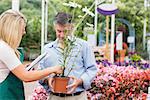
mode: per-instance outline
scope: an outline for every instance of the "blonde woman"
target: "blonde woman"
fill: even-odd
[[[25,69],[25,65],[22,64],[19,59],[19,53],[17,50],[18,47],[22,38],[22,37],[25,33],[26,21],[26,17],[25,19],[24,15],[19,12],[11,10],[8,10],[1,14],[0,19],[0,100],[24,100],[24,92],[23,83],[22,81],[28,82],[38,80],[47,76],[52,73],[61,73],[62,71],[60,66],[50,67],[46,69],[37,71],[26,71]]]

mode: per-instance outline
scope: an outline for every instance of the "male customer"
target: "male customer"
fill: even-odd
[[[47,83],[41,79],[39,83],[44,86],[47,91],[51,93],[50,94],[49,100],[87,100],[87,97],[86,90],[90,88],[91,83],[97,72],[97,71],[94,54],[91,48],[86,41],[83,40],[78,38],[74,38],[76,39],[75,42],[76,46],[73,49],[73,54],[76,55],[77,55],[75,60],[73,56],[69,58],[69,61],[67,66],[65,70],[65,75],[70,74],[67,76],[72,77],[73,81],[66,87],[69,89],[66,94],[57,93],[53,93],[53,88],[52,90],[51,83],[53,78],[54,77],[50,76]],[[73,29],[72,16],[69,14],[63,12],[59,12],[55,17],[54,23],[54,27],[56,32],[57,39],[53,42],[49,43],[50,44],[45,45],[44,52],[45,52],[49,53],[49,57],[48,55],[40,64],[40,67],[45,68],[50,66],[54,66],[59,64],[60,63],[59,61],[62,56],[60,52],[62,52],[62,49],[59,49],[64,47],[63,42],[65,39],[67,34],[68,36],[71,35]],[[69,73],[69,68],[73,67],[71,66],[74,65],[74,69]],[[53,56],[53,60],[52,58]],[[48,84],[49,82],[49,86]]]

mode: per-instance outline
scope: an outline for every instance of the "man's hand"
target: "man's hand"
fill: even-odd
[[[71,77],[69,78],[73,79],[73,83],[67,86],[67,89],[70,90],[66,93],[69,94],[70,94],[74,92],[79,85],[83,83],[83,80],[82,79],[78,79],[75,77]]]
[[[59,74],[61,74],[63,72],[63,68],[60,66],[55,66],[51,68],[55,69],[54,70],[54,73]]]
[[[48,78],[48,84],[51,89],[52,92],[54,92],[53,87],[54,78]]]

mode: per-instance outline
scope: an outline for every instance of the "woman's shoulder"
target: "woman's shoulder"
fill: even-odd
[[[6,43],[2,40],[0,40],[0,49],[3,49],[8,48]]]
[[[4,51],[5,52],[9,50],[13,50],[12,49],[7,43],[2,40],[0,40],[0,49],[1,55]]]

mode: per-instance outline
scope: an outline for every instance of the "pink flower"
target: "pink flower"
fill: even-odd
[[[120,97],[127,98],[131,97],[131,98],[135,97],[139,99],[140,98],[141,100],[142,96],[140,96],[142,91],[146,91],[145,90],[148,86],[150,82],[150,69],[145,70],[139,69],[137,69],[132,66],[119,66],[119,67],[115,65],[110,65],[112,66],[103,67],[99,68],[99,75],[98,73],[92,84],[92,88],[93,87],[89,92],[95,94],[90,98],[96,98],[96,94],[102,94],[101,99],[105,97],[105,99],[111,96],[113,99],[113,94],[115,94],[114,97],[118,95],[115,93],[121,94]],[[94,99],[92,100],[96,100],[98,99]],[[137,91],[140,90],[139,92]]]
[[[31,99],[34,100],[47,100],[48,96],[48,93],[47,95],[46,91],[43,86],[37,86],[39,87],[35,88],[33,93],[32,94]]]
[[[146,100],[147,94],[148,93],[143,93],[142,96],[142,100]]]

